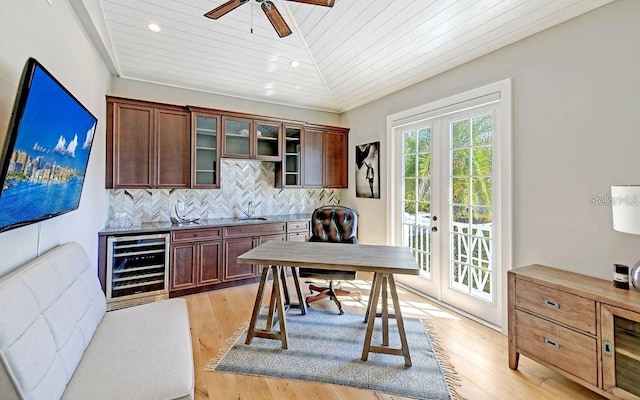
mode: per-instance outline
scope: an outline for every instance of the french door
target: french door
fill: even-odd
[[[495,105],[485,105],[412,123],[394,128],[395,149],[401,149],[401,163],[396,163],[394,174],[402,184],[401,190],[396,192],[395,211],[395,244],[411,247],[421,270],[420,278],[402,277],[402,282],[436,299],[498,327],[502,326],[503,315],[502,304],[503,279],[495,254],[499,246],[495,233],[498,216],[493,194],[498,191],[499,173],[495,168],[495,143],[498,136]]]

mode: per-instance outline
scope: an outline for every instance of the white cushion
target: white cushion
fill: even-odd
[[[105,316],[63,396],[65,400],[135,399],[140,400],[173,399],[193,399],[194,377],[191,340],[187,305],[185,299],[177,298],[109,312]]]
[[[46,399],[59,398],[64,391],[106,311],[106,301],[95,272],[84,250],[78,243],[70,242],[56,248],[0,279],[0,361],[4,365],[0,369],[0,382],[11,382],[11,385],[1,385],[0,398]]]

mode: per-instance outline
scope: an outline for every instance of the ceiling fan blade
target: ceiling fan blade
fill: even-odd
[[[290,1],[300,3],[315,5],[321,6],[332,7],[334,6],[335,0],[287,0]]]
[[[261,6],[262,9],[271,23],[278,34],[281,38],[290,35],[292,32],[280,13],[275,6],[272,1],[264,1]]]
[[[231,0],[218,7],[204,14],[204,16],[213,19],[217,19],[221,17],[229,12],[242,5],[249,2],[251,0]]]

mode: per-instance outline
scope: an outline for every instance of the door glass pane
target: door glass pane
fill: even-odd
[[[225,144],[226,145],[225,154],[232,154],[250,156],[250,133],[251,123],[243,121],[226,120],[223,118],[224,122]]]
[[[301,179],[301,145],[302,129],[298,127],[285,127],[285,146],[284,163],[285,185],[290,186],[299,186],[302,184]]]
[[[640,382],[638,379],[638,372],[640,369],[640,322],[634,321],[616,316],[614,318],[615,358],[616,380],[616,386],[624,390],[637,396],[640,396]]]
[[[451,163],[450,188],[451,202],[450,206],[451,214],[450,237],[449,284],[451,289],[490,303],[494,301],[494,290],[492,254],[492,208],[493,204],[492,171],[492,114],[486,114],[452,122],[450,126],[451,149],[450,154]]]
[[[487,177],[481,178],[473,178],[471,186],[472,200],[473,205],[491,206],[492,202],[492,179]]]
[[[471,173],[475,176],[492,176],[492,148],[489,146],[481,146],[479,147],[474,147],[472,151],[473,153],[473,162],[471,166]]]
[[[257,156],[278,157],[280,153],[279,148],[279,137],[280,127],[278,124],[256,123]]]
[[[402,241],[403,245],[412,248],[417,262],[421,270],[421,276],[431,280],[431,238],[430,234],[431,224],[431,128],[422,128],[403,132],[403,207],[404,213],[403,220]]]
[[[195,167],[195,185],[213,186],[217,184],[217,118],[211,117],[197,116],[195,131],[196,136]]]

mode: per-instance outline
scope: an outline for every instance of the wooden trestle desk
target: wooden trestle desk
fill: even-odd
[[[374,276],[373,284],[367,312],[369,316],[376,316],[378,300],[382,295],[382,344],[375,346],[371,345],[373,329],[376,317],[368,318],[362,355],[361,359],[366,361],[370,352],[404,356],[406,366],[412,365],[394,278],[394,274],[419,275],[419,269],[410,249],[406,247],[369,245],[342,245],[333,243],[311,242],[292,242],[270,241],[249,251],[238,257],[238,263],[255,264],[264,265],[249,327],[247,333],[246,344],[250,344],[254,336],[279,340],[285,350],[288,342],[283,295],[282,267],[286,266],[297,267],[309,267],[317,269],[373,272]],[[272,290],[266,328],[256,329],[256,323],[261,308],[268,276],[273,271]],[[389,348],[389,328],[388,295],[390,293],[401,343],[401,348]],[[272,330],[275,311],[278,317],[279,333]],[[298,298],[302,300],[299,285],[296,285]]]

